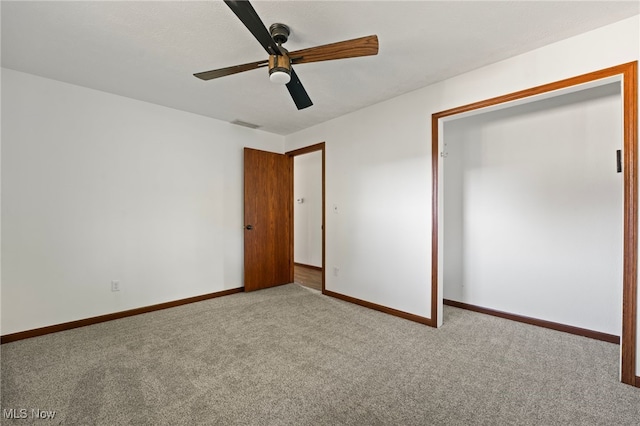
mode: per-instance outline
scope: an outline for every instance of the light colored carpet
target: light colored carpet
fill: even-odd
[[[56,410],[54,420],[3,420],[3,424],[128,425],[469,425],[638,425],[640,420],[640,390],[618,383],[618,346],[445,306],[445,326],[436,329],[352,305],[292,284],[257,292],[239,294],[3,345],[1,361],[2,409]]]

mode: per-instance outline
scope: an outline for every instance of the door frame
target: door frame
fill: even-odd
[[[623,112],[623,189],[624,196],[623,207],[623,283],[621,353],[620,381],[633,386],[640,386],[640,379],[636,376],[637,292],[638,232],[638,62],[635,61],[543,85],[461,106],[432,114],[432,221],[431,318],[434,325],[442,322],[442,298],[439,262],[443,262],[439,247],[442,230],[439,226],[439,187],[441,180],[439,176],[440,146],[444,121],[476,113],[482,110],[502,108],[551,95],[564,90],[580,90],[602,84],[603,80],[619,81],[621,85]]]
[[[322,294],[325,294],[325,276],[326,272],[325,257],[325,245],[326,226],[325,219],[326,214],[325,201],[325,142],[322,142],[284,153],[286,154],[291,162],[291,173],[293,174],[294,168],[293,159],[297,156],[319,151],[321,152],[322,203],[321,207],[322,211],[322,246],[321,250],[322,258],[322,275],[321,279],[322,285]],[[293,277],[294,259],[294,220],[291,220],[290,241],[292,257],[291,260],[291,274]],[[290,217],[294,218],[293,206],[293,202],[291,205]],[[291,191],[293,195],[293,177],[292,175],[291,184],[292,186]]]

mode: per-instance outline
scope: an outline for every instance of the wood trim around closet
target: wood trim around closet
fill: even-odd
[[[439,129],[440,119],[525,98],[617,76],[622,76],[623,120],[623,151],[624,191],[623,270],[623,293],[621,351],[622,356],[621,381],[626,384],[638,386],[636,373],[637,307],[638,213],[638,81],[638,62],[634,61],[574,77],[492,98],[442,111],[432,115],[432,240],[432,262],[431,315],[435,322],[438,316],[438,183],[439,157]]]

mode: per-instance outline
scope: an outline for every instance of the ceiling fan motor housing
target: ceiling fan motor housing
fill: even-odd
[[[286,43],[290,34],[290,29],[287,25],[279,23],[275,23],[270,26],[269,31],[270,29],[270,34],[273,39],[278,45]]]

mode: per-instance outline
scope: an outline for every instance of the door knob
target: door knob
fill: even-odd
[[[246,225],[245,228],[247,230],[252,230],[253,228],[253,226],[251,225]]]

